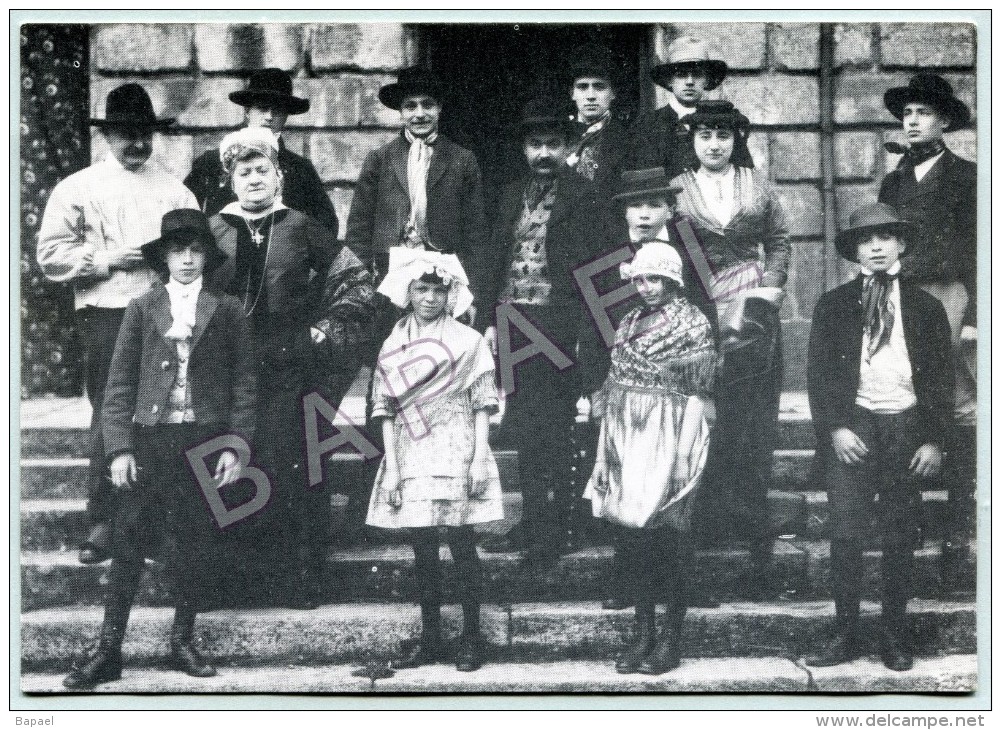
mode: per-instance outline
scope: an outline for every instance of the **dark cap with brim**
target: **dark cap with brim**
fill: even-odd
[[[297,115],[307,112],[310,107],[310,100],[294,96],[292,79],[290,74],[277,68],[266,68],[254,73],[250,78],[246,88],[229,94],[229,99],[238,105],[246,107],[258,106],[281,110],[290,115]]]
[[[164,255],[168,246],[177,243],[188,243],[198,240],[206,246],[206,259],[204,273],[211,272],[224,262],[227,256],[219,247],[209,225],[207,217],[198,209],[177,209],[164,214],[161,223],[161,237],[140,246],[145,261],[149,268],[162,276],[168,273]]]
[[[671,185],[663,167],[655,167],[646,169],[625,171],[622,175],[619,191],[612,197],[612,201],[619,204],[626,205],[633,200],[655,197],[663,197],[672,201],[684,188],[680,186]]]
[[[897,119],[902,120],[904,107],[909,103],[922,103],[927,104],[937,110],[949,119],[949,124],[944,131],[949,132],[964,128],[970,123],[971,115],[969,107],[954,95],[951,85],[943,78],[934,74],[918,74],[911,79],[908,86],[891,88],[884,95],[885,106]]]
[[[101,128],[111,127],[154,130],[168,127],[174,123],[174,118],[157,118],[149,96],[143,87],[135,83],[127,83],[112,90],[106,98],[104,119],[91,118],[88,124]]]
[[[891,206],[877,202],[861,206],[853,211],[850,216],[848,226],[835,237],[835,245],[838,252],[845,259],[857,263],[857,248],[859,241],[873,232],[883,230],[890,231],[901,237],[907,237],[913,230],[912,224],[900,218]]]

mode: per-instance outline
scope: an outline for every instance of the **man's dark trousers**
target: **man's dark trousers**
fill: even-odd
[[[126,309],[101,308],[89,306],[76,311],[77,323],[85,355],[85,381],[88,398],[92,407],[90,458],[87,490],[88,494],[88,517],[92,524],[107,522],[113,514],[112,490],[108,481],[100,416],[104,398],[105,387],[118,333]]]

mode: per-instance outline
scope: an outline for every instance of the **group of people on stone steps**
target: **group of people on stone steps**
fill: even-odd
[[[690,591],[696,548],[742,536],[751,548],[746,595],[762,601],[775,593],[768,502],[782,372],[780,307],[792,254],[785,213],[747,151],[751,122],[729,102],[703,99],[728,73],[703,40],[682,36],[650,76],[669,92],[667,105],[627,126],[613,110],[622,79],[611,52],[593,45],[579,49],[564,80],[577,111],[567,116],[562,99],[533,98],[510,130],[524,157],[523,174],[505,187],[488,222],[477,157],[438,132],[448,93],[440,78],[421,68],[408,69],[379,91],[380,102],[401,113],[402,133],[366,158],[355,189],[344,244],[337,240],[338,219],[311,162],[287,150],[281,136],[288,117],[308,110],[285,72],[265,68],[229,98],[246,109],[247,125],[196,160],[184,186],[150,160],[152,133],[173,121],[157,118],[142,86],[127,83],[109,93],[100,127],[110,149],[107,158],[65,179],[53,190],[42,221],[37,260],[49,279],[73,283],[94,418],[88,513],[94,526],[81,551],[81,562],[112,561],[97,650],[77,662],[63,684],[81,690],[120,677],[122,641],[146,557],[157,556],[170,568],[176,612],[170,642],[173,665],[195,677],[215,674],[194,644],[194,618],[251,586],[289,608],[315,608],[320,598],[329,506],[307,478],[303,397],[316,392],[335,408],[363,365],[372,366],[366,430],[383,454],[369,476],[370,496],[348,506],[357,524],[405,530],[414,552],[421,631],[391,664],[400,669],[452,658],[460,671],[477,670],[485,654],[478,624],[483,582],[474,526],[503,519],[500,480],[488,440],[490,416],[503,408],[499,440],[517,450],[523,517],[511,532],[480,543],[484,551],[524,550],[527,569],[545,570],[603,521],[615,550],[606,609],[635,608],[635,631],[614,662],[617,672],[660,674],[679,666],[683,618],[689,605],[713,600]],[[864,653],[859,630],[859,564],[875,516],[883,539],[883,661],[894,670],[912,666],[905,620],[922,487],[944,470],[950,498],[942,560],[944,582],[951,587],[971,538],[975,442],[976,167],[947,150],[942,134],[968,125],[971,112],[939,76],[920,74],[884,97],[908,141],[875,202],[857,208],[835,241],[840,255],[861,267],[859,277],[821,296],[814,315],[806,370],[822,477],[829,494],[832,579],[837,621],[832,641],[809,664],[844,663]],[[242,444],[213,452],[208,473],[225,511],[252,502],[264,479],[272,490],[266,508],[222,530],[187,453],[222,433]],[[441,540],[449,543],[465,623],[453,648],[441,630]],[[596,449],[584,493],[574,491],[570,434],[578,420],[597,424]],[[666,618],[657,632],[656,604],[666,604]]]

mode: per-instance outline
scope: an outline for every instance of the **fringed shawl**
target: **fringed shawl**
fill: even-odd
[[[718,360],[718,356],[709,322],[701,311],[682,297],[677,297],[663,307],[655,310],[638,307],[625,316],[617,331],[608,383],[632,390],[643,390],[669,394],[712,396]]]

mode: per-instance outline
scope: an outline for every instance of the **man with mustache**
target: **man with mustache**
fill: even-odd
[[[85,355],[85,378],[87,394],[93,408],[88,501],[89,534],[80,551],[80,561],[89,564],[107,560],[111,537],[108,524],[113,507],[99,420],[107,377],[119,328],[128,303],[148,290],[155,276],[145,263],[139,247],[159,237],[162,217],[171,210],[198,207],[193,194],[151,158],[154,132],[173,124],[173,119],[157,119],[147,93],[139,84],[127,83],[111,91],[106,98],[106,118],[89,120],[102,131],[110,152],[104,159],[62,180],[53,190],[42,218],[36,256],[44,276],[54,281],[74,284],[77,325]]]
[[[501,436],[518,451],[519,482],[523,497],[522,522],[506,536],[483,546],[492,552],[527,548],[526,564],[541,568],[553,562],[566,542],[570,512],[577,497],[570,489],[570,435],[578,400],[583,391],[577,366],[563,367],[553,359],[553,347],[577,362],[579,345],[589,341],[591,323],[574,281],[574,269],[597,256],[605,245],[603,211],[595,187],[566,164],[577,131],[555,99],[538,99],[528,102],[517,126],[528,170],[524,176],[508,185],[502,193],[490,245],[475,270],[487,338],[497,351],[496,320],[514,309],[550,341],[539,355],[515,364],[515,391],[508,394]],[[526,337],[536,343],[538,338],[519,330],[516,320],[512,320],[510,351],[500,348],[501,361],[524,347]]]
[[[310,109],[310,100],[294,96],[291,74],[276,68],[266,68],[256,72],[250,77],[247,88],[229,94],[230,101],[244,107],[246,127],[267,127],[279,140],[278,160],[283,179],[282,200],[286,206],[312,217],[337,235],[339,224],[333,205],[312,163],[308,159],[289,151],[281,137],[289,116],[304,114]],[[224,172],[216,149],[210,149],[196,159],[185,183],[194,193],[204,213],[210,217],[237,198]]]

